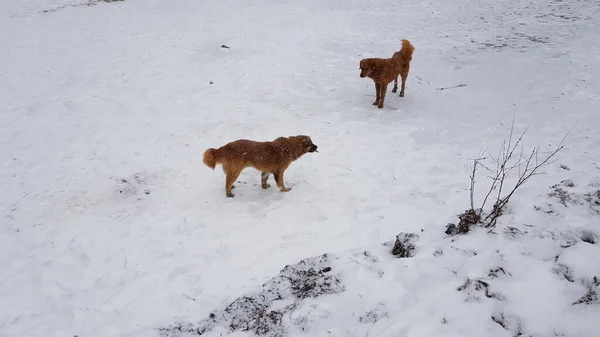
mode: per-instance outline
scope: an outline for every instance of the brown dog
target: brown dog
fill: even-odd
[[[413,45],[409,41],[403,38],[401,50],[393,54],[392,58],[396,61],[399,68],[399,74],[401,77],[401,90],[399,96],[404,98],[406,80],[410,69],[410,61],[411,63],[413,53],[415,49]],[[393,93],[396,93],[398,88],[398,74],[394,81],[394,86],[392,90]]]
[[[272,141],[260,142],[243,139],[231,142],[217,149],[209,148],[204,152],[203,161],[208,167],[214,169],[217,164],[221,164],[226,175],[226,181],[225,188],[227,197],[233,197],[231,190],[235,181],[246,167],[254,167],[261,172],[261,185],[263,189],[271,187],[267,182],[269,174],[273,174],[276,182],[281,192],[287,192],[292,189],[284,187],[284,172],[292,162],[296,160],[308,152],[317,152],[317,145],[314,144],[309,136],[301,135],[288,137],[280,137]]]
[[[390,59],[374,58],[365,58],[360,61],[360,71],[361,69],[360,78],[369,77],[375,82],[376,98],[373,104],[377,106],[379,109],[383,108],[388,84],[393,81],[396,76],[395,64],[390,57]]]
[[[402,76],[402,87],[400,95],[403,98],[406,79],[409,69],[410,63],[414,49],[408,40],[402,40],[402,46],[401,50],[393,54],[392,58],[382,59],[384,58],[366,58],[361,60],[359,67],[361,71],[360,78],[369,77],[374,81],[376,90],[376,98],[373,104],[379,108],[383,108],[388,84],[393,81],[395,84],[393,92],[397,91],[398,76]]]

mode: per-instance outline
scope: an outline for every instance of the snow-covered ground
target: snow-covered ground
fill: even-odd
[[[308,258],[322,274],[334,275],[340,287],[318,297],[300,298],[292,292],[269,305],[287,308],[272,334],[291,336],[479,336],[593,337],[600,331],[600,307],[593,277],[600,275],[600,186],[600,8],[594,0],[492,0],[370,1],[128,0],[110,3],[81,0],[3,1],[0,11],[0,336],[130,336],[187,335],[173,328],[179,324],[195,326],[243,296],[258,296],[276,280],[283,267]],[[516,194],[492,234],[482,228],[463,236],[446,237],[445,226],[469,205],[469,160],[486,147],[497,151],[508,135],[514,114],[516,133],[529,126],[524,147],[553,148],[573,127],[557,160]],[[304,155],[285,172],[289,193],[261,189],[259,173],[250,169],[241,174],[233,199],[224,196],[224,174],[202,165],[202,151],[241,138],[264,140],[296,134],[310,135],[321,153]],[[405,37],[416,47],[404,99],[388,91],[384,110],[371,106],[375,92],[372,80],[359,78],[358,62],[365,57],[390,57]],[[392,257],[390,244],[399,232],[418,233],[416,256],[404,259]],[[221,314],[206,332],[207,337],[230,333],[230,324]],[[485,191],[485,177],[481,177],[477,198]],[[443,91],[435,89],[460,84],[468,86]],[[230,336],[251,335],[240,328]],[[309,259],[327,253],[326,262]],[[590,300],[573,305],[588,293]]]

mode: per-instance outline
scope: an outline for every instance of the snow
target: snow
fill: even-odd
[[[600,247],[583,242],[582,242],[564,250],[557,260],[557,263],[569,267],[574,279],[584,281],[591,280],[595,276],[600,274],[600,259],[581,259],[581,256],[600,256]]]
[[[136,0],[88,5],[84,0],[5,1],[0,8],[0,183],[4,192],[0,196],[0,336],[155,336],[176,321],[197,323],[246,294],[255,294],[287,265],[325,253],[332,256],[332,272],[340,275],[345,291],[302,300],[283,322],[287,336],[546,336],[595,336],[600,326],[598,304],[572,304],[587,293],[598,271],[599,208],[585,199],[599,190],[600,106],[600,7],[589,1],[388,1],[248,1]],[[572,129],[557,160],[517,192],[494,230],[478,229],[464,236],[446,237],[444,227],[469,206],[467,163],[485,147],[496,151],[508,135],[514,114],[516,133],[529,126],[524,146],[551,149]],[[203,150],[241,138],[264,140],[307,133],[319,147],[318,154],[307,154],[291,165],[284,178],[293,191],[261,190],[259,173],[250,169],[241,174],[232,199],[224,197],[224,174],[202,165]],[[358,63],[362,57],[390,57],[405,37],[416,47],[404,99],[388,91],[384,110],[373,107],[373,81],[359,78]],[[401,232],[418,234],[415,256],[406,260],[393,257],[389,243]],[[576,199],[565,204],[547,194],[563,180],[571,180],[575,187],[562,187]],[[227,326],[217,326],[207,336],[231,333]],[[596,243],[582,242],[583,232],[595,234]],[[435,89],[464,83],[468,86],[441,91]],[[486,191],[482,176],[476,198]],[[488,283],[488,296],[475,280]],[[230,336],[249,336],[251,332],[235,331]],[[457,291],[470,279],[472,285]]]

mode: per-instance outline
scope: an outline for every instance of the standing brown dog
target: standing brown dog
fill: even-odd
[[[214,169],[217,164],[221,164],[226,175],[226,181],[225,188],[227,197],[234,197],[231,191],[234,182],[245,168],[250,167],[254,167],[261,172],[261,185],[263,189],[271,187],[267,182],[269,174],[273,174],[276,182],[281,192],[287,192],[292,189],[284,187],[284,172],[292,162],[296,160],[308,152],[317,152],[317,145],[314,144],[309,136],[301,135],[288,137],[280,137],[272,141],[260,142],[244,139],[233,141],[217,149],[210,148],[205,151],[203,157],[203,162],[209,167]]]
[[[401,77],[401,90],[399,96],[404,98],[406,80],[410,69],[410,61],[411,63],[413,53],[415,49],[413,45],[409,41],[403,38],[401,50],[393,54],[392,59],[396,60],[398,68],[400,69],[399,74]],[[398,74],[394,81],[394,86],[392,90],[393,93],[396,93],[398,88]]]
[[[390,82],[394,81],[395,85],[392,91],[395,93],[397,89],[398,76],[402,76],[402,87],[400,95],[403,98],[404,92],[405,84],[413,54],[414,48],[407,39],[403,39],[401,50],[393,54],[392,58],[382,59],[384,58],[366,58],[361,60],[359,67],[361,71],[360,78],[369,77],[374,81],[376,90],[376,98],[373,104],[379,108],[383,108],[385,96],[387,91],[387,87]]]

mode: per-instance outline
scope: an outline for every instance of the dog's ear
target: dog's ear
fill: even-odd
[[[312,145],[312,142],[309,136],[302,135],[300,136],[302,144],[305,147]]]
[[[297,137],[299,137],[301,141],[302,147],[309,149],[313,146],[313,145],[312,141],[310,137],[305,135],[301,135]]]

